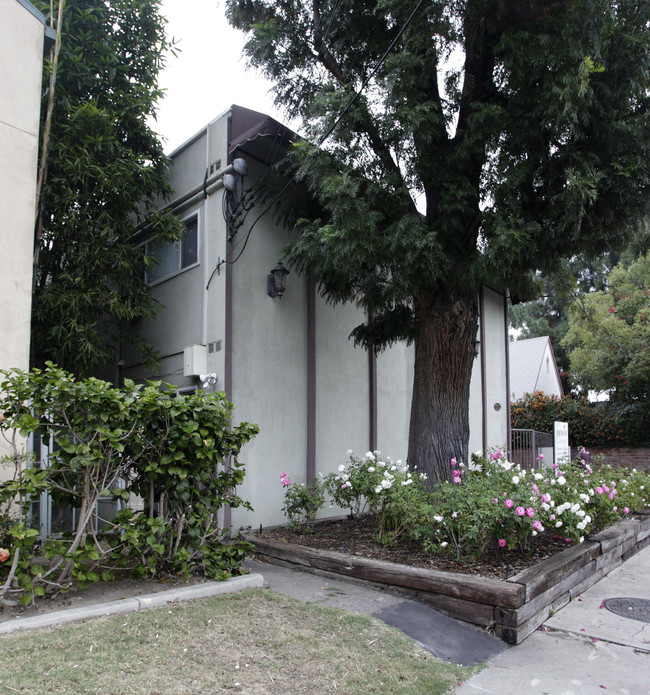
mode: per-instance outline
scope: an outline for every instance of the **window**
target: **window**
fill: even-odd
[[[158,282],[198,263],[198,216],[194,216],[185,221],[186,230],[179,242],[172,242],[151,240],[145,244],[145,254],[155,259],[157,263],[146,271],[146,281],[150,284]]]

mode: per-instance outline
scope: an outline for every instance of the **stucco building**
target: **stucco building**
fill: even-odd
[[[153,373],[128,353],[119,367],[122,376],[133,379],[156,378],[175,384],[180,390],[206,387],[225,392],[235,406],[235,419],[258,423],[261,432],[239,457],[247,464],[247,477],[239,493],[251,502],[256,511],[235,510],[224,520],[235,527],[283,522],[281,473],[286,472],[295,482],[306,481],[320,472],[326,474],[345,462],[348,448],[358,454],[377,449],[394,458],[406,459],[413,369],[413,349],[400,344],[376,356],[354,346],[348,335],[363,318],[353,304],[333,307],[320,297],[309,278],[290,272],[282,298],[268,295],[269,272],[275,268],[290,237],[285,229],[252,198],[255,183],[264,178],[271,188],[280,189],[285,182],[273,167],[293,137],[293,133],[266,115],[234,105],[172,153],[172,185],[176,195],[170,206],[186,224],[187,232],[180,245],[153,245],[144,230],[140,241],[160,262],[147,276],[155,295],[165,307],[155,320],[140,324],[141,332],[161,351],[160,368]],[[481,317],[471,399],[471,450],[508,443],[507,328],[505,299],[501,293],[486,287],[480,294]]]
[[[0,163],[0,247],[4,250],[0,257],[0,369],[19,368],[25,370],[29,369],[30,325],[35,208],[43,55],[50,47],[54,38],[51,30],[45,26],[45,17],[26,0],[0,0],[0,25],[3,29],[0,47]],[[0,456],[8,454],[9,450],[4,440],[0,437]],[[0,470],[0,477],[6,471]]]

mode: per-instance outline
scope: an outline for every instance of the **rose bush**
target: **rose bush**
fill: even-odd
[[[541,455],[538,470],[525,470],[509,461],[504,449],[474,454],[470,465],[451,459],[452,481],[440,482],[432,493],[422,483],[422,478],[400,461],[394,462],[388,457],[382,458],[380,452],[367,452],[364,457],[355,457],[350,450],[348,465],[341,464],[336,472],[325,476],[323,485],[333,504],[346,508],[354,515],[368,508],[377,520],[377,540],[386,543],[398,543],[403,540],[418,540],[429,552],[454,555],[460,559],[475,559],[491,546],[508,550],[530,550],[532,539],[541,534],[553,535],[567,543],[580,543],[591,533],[604,528],[633,512],[648,509],[647,493],[650,477],[644,473],[602,465],[591,467],[580,458],[574,462],[546,465]],[[312,509],[314,519],[318,510]]]

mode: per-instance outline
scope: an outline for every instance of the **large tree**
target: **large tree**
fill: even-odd
[[[246,50],[251,62],[275,82],[277,100],[291,116],[303,118],[306,141],[296,146],[297,178],[306,183],[320,204],[295,223],[299,236],[286,255],[297,269],[310,272],[330,301],[354,301],[366,310],[368,320],[353,332],[355,340],[376,349],[400,340],[415,341],[415,369],[408,460],[435,479],[449,477],[449,458],[467,456],[469,387],[478,321],[478,290],[485,282],[524,296],[533,288],[535,273],[552,271],[560,259],[580,254],[596,255],[623,241],[650,203],[649,172],[650,3],[645,0],[427,0],[228,0],[228,21],[248,34]]]
[[[50,20],[60,33],[60,50],[45,63],[43,124],[40,144],[44,155],[40,172],[43,181],[37,220],[32,328],[33,340],[32,365],[40,366],[49,359],[72,371],[85,375],[103,364],[117,361],[124,341],[131,341],[151,358],[152,349],[132,332],[133,321],[142,316],[154,316],[157,307],[145,283],[143,249],[133,245],[134,231],[149,216],[152,235],[173,240],[181,232],[177,220],[169,214],[150,215],[169,192],[166,161],[159,138],[148,124],[161,93],[156,82],[168,46],[158,0],[70,0],[55,7]],[[51,15],[51,3],[37,0],[33,3],[46,15]]]

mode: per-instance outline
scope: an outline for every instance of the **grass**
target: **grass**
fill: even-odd
[[[247,695],[330,694],[377,694],[440,695],[450,692],[477,670],[450,664],[437,659],[399,631],[371,617],[309,604],[262,589],[257,589],[148,610],[48,628],[14,633],[0,638],[0,695],[7,693],[127,695],[181,695],[228,693],[243,693]]]

